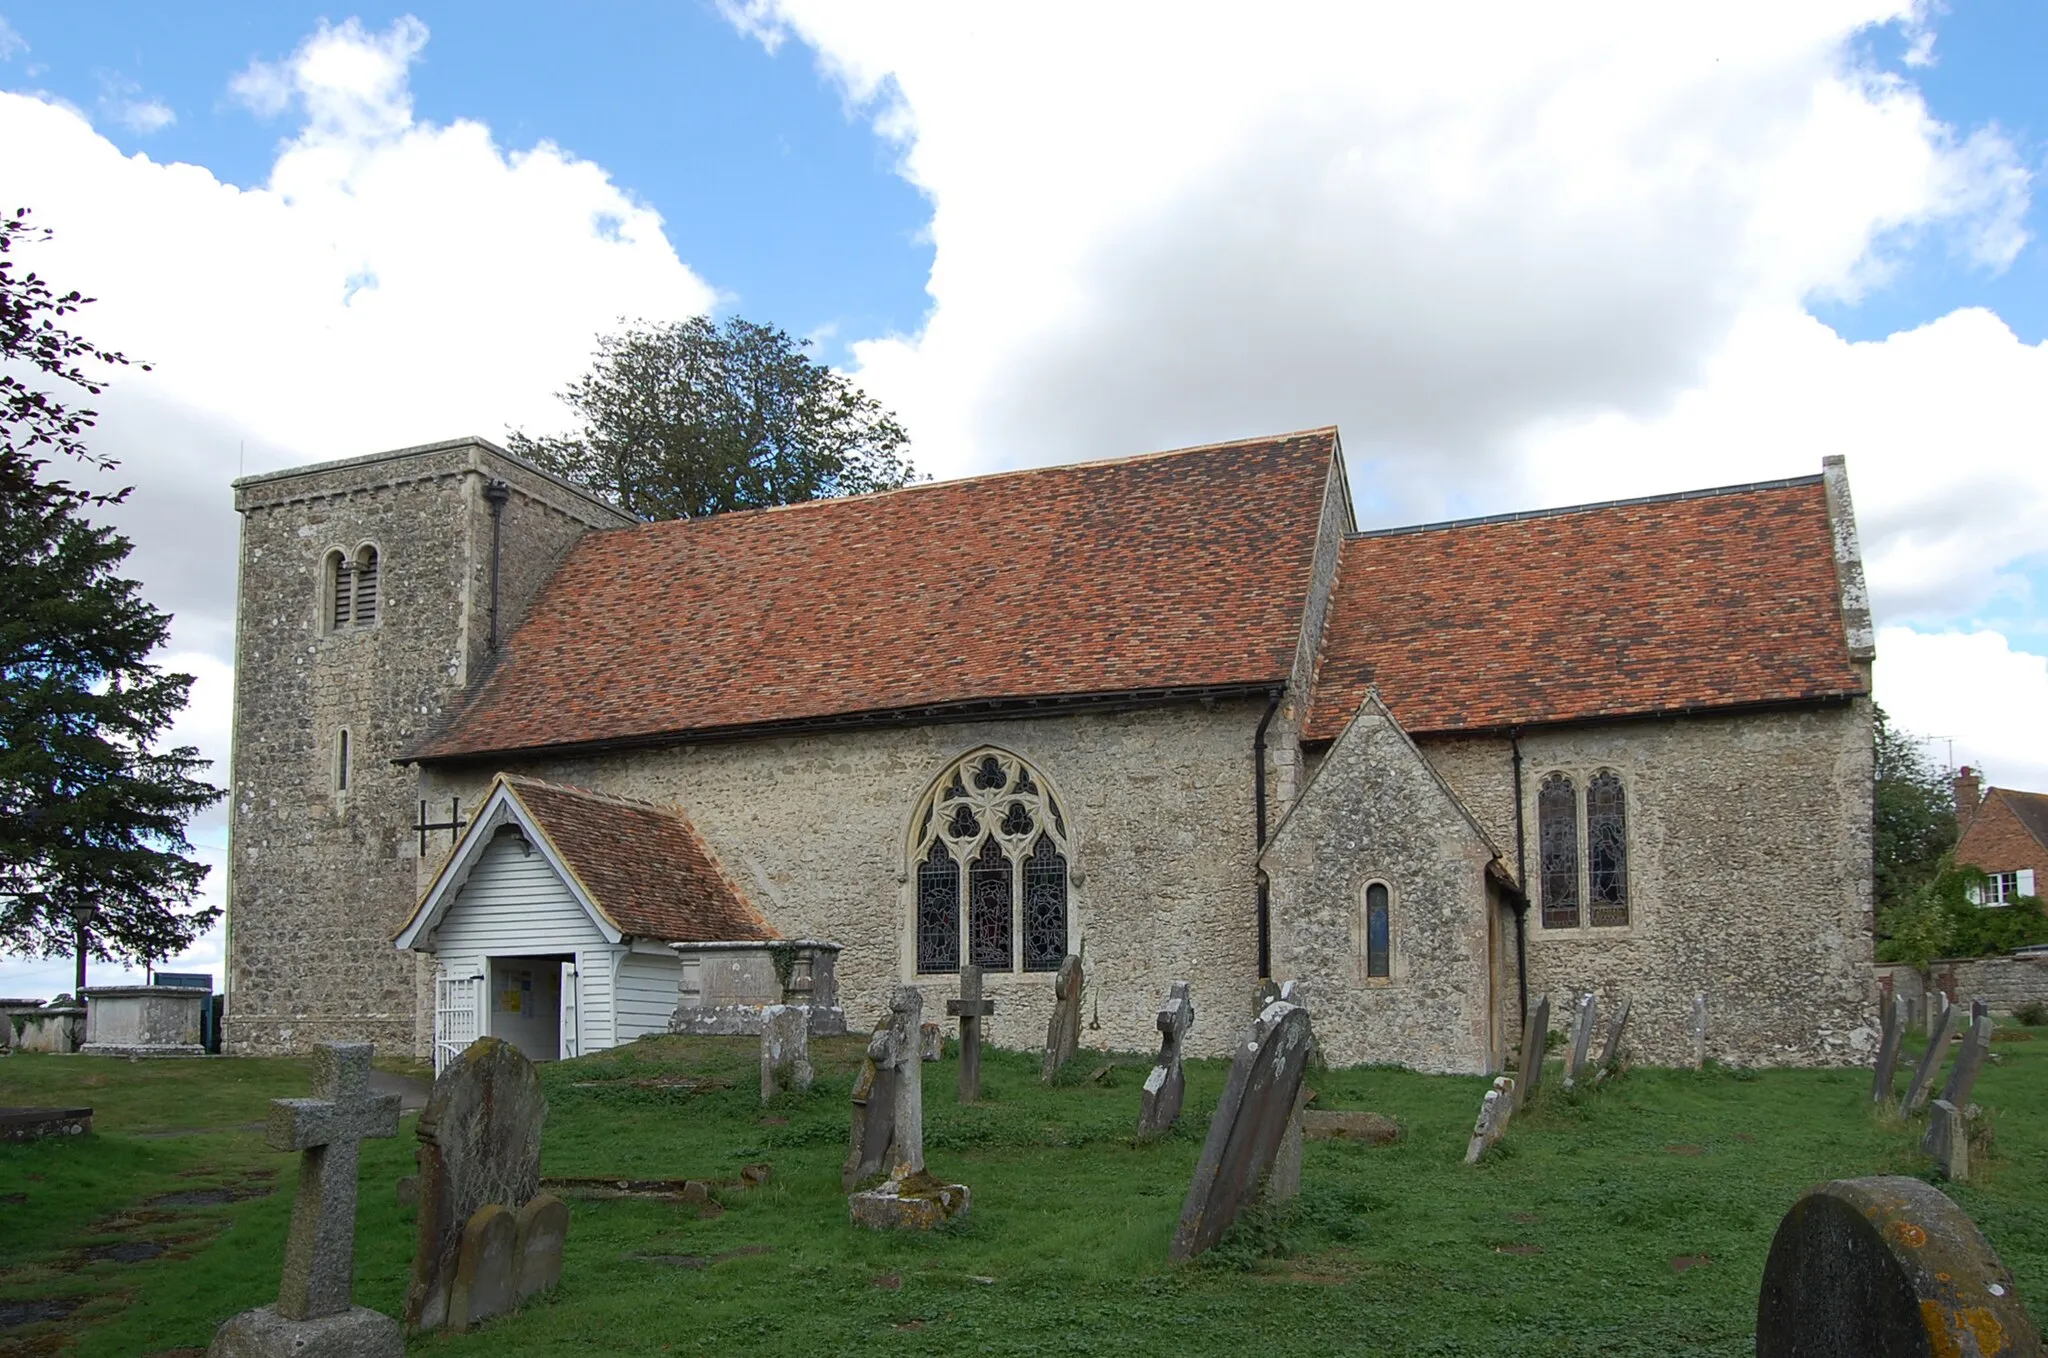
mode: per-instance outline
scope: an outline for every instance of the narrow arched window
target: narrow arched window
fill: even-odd
[[[1576,788],[1569,777],[1561,773],[1552,773],[1543,780],[1537,797],[1541,919],[1544,928],[1576,928],[1579,923],[1579,865]]]
[[[377,618],[379,606],[379,553],[375,547],[366,545],[359,550],[354,567],[354,597],[353,624],[363,628],[374,624]]]
[[[1367,885],[1365,897],[1365,928],[1366,974],[1368,978],[1386,978],[1390,976],[1390,891],[1384,883],[1375,882]]]
[[[1589,781],[1586,796],[1586,827],[1590,923],[1595,926],[1620,926],[1629,924],[1626,816],[1625,796],[1620,778],[1610,770],[1602,770]]]
[[[337,631],[349,626],[353,613],[354,585],[352,564],[347,556],[338,550],[328,554],[324,571],[324,610],[329,631]]]
[[[350,733],[345,727],[338,730],[335,748],[335,790],[339,793],[347,793],[350,783]]]
[[[943,770],[917,811],[911,851],[915,880],[915,970],[922,975],[954,972],[964,959],[989,971],[1057,971],[1070,946],[1069,861],[1066,819],[1043,779],[1013,753],[983,748]]]

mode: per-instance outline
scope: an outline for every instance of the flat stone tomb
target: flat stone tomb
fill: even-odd
[[[1907,1002],[1903,996],[1894,995],[1889,1004],[1882,1007],[1880,1042],[1873,1073],[1872,1102],[1881,1105],[1889,1102],[1896,1074],[1897,1061],[1908,1020],[1906,1012]]]
[[[1211,1122],[1169,1254],[1175,1260],[1186,1260],[1212,1247],[1266,1180],[1294,1112],[1306,1068],[1310,1037],[1307,1011],[1282,1000],[1268,1005],[1238,1041],[1227,1082]]]
[[[959,972],[960,996],[947,1002],[947,1015],[958,1019],[961,1054],[958,1075],[958,1098],[961,1103],[974,1103],[980,1098],[980,1074],[983,1021],[995,1014],[995,1000],[984,997],[982,968],[968,963]]]
[[[1932,1092],[1934,1080],[1962,1018],[1962,1008],[1951,1005],[1942,1014],[1909,1086],[1902,1107],[1906,1113],[1916,1112],[1926,1101]]]
[[[815,1076],[808,1054],[809,1013],[797,1005],[776,1004],[762,1008],[760,1100],[767,1104],[779,1089],[785,1086],[799,1092],[808,1091]]]
[[[301,1168],[286,1245],[277,1304],[236,1316],[221,1326],[208,1351],[215,1358],[274,1358],[307,1353],[337,1353],[374,1358],[395,1358],[403,1353],[403,1336],[395,1320],[352,1303],[357,1178],[361,1140],[397,1135],[400,1096],[370,1093],[371,1044],[316,1044],[313,1054],[315,1098],[273,1100],[266,1125],[266,1139],[274,1149],[300,1152]]]
[[[1168,1131],[1179,1117],[1185,1097],[1184,1044],[1195,1018],[1189,983],[1175,980],[1171,985],[1165,1006],[1157,1014],[1156,1025],[1162,1036],[1160,1051],[1143,1088],[1138,1133],[1141,1138],[1155,1138]]]
[[[853,1223],[873,1229],[929,1229],[968,1210],[969,1192],[965,1185],[941,1183],[926,1171],[922,1139],[922,993],[914,987],[899,987],[891,998],[889,1030],[878,1034],[869,1048],[879,1067],[893,1071],[893,1137],[890,1178],[875,1189],[855,1193],[848,1199]]]
[[[1551,1010],[1549,998],[1544,995],[1529,1012],[1524,1027],[1515,1098],[1517,1110],[1528,1103],[1541,1083]]]
[[[0,1107],[0,1141],[27,1141],[45,1138],[82,1135],[91,1131],[93,1111],[90,1107],[67,1108]]]
[[[1075,1054],[1078,1048],[1085,977],[1082,959],[1070,953],[1062,963],[1055,977],[1055,1006],[1049,1023],[1041,1077],[1043,1083],[1051,1084],[1058,1072]]]
[[[2040,1335],[2017,1297],[2013,1276],[1969,1217],[1939,1190],[1913,1177],[1873,1177],[1830,1182],[1800,1198],[1782,1220],[1767,1255],[1757,1311],[1755,1353],[1761,1358],[1923,1358],[1928,1355],[1972,1355],[1976,1358],[2029,1358],[2040,1353]]]

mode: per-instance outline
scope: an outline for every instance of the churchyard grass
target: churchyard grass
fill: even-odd
[[[1405,1133],[1393,1146],[1310,1142],[1298,1201],[1286,1214],[1252,1217],[1195,1265],[1171,1266],[1166,1253],[1225,1065],[1192,1060],[1182,1129],[1144,1146],[1134,1132],[1147,1056],[1129,1055],[1100,1083],[1087,1078],[1103,1061],[1084,1050],[1053,1089],[1040,1085],[1037,1053],[986,1052],[980,1106],[954,1103],[955,1057],[924,1066],[927,1154],[935,1173],[972,1187],[970,1217],[931,1235],[855,1232],[838,1183],[862,1038],[813,1043],[814,1089],[758,1104],[758,1044],[744,1039],[659,1039],[541,1071],[551,1103],[542,1167],[546,1175],[736,1179],[749,1162],[774,1166],[765,1187],[718,1191],[719,1212],[668,1202],[575,1200],[560,1291],[471,1333],[415,1339],[413,1353],[466,1354],[1244,1354],[1252,1344],[1347,1353],[1749,1354],[1762,1261],[1779,1217],[1800,1192],[1827,1177],[1928,1172],[1917,1127],[1871,1110],[1868,1071],[1634,1071],[1593,1089],[1562,1091],[1556,1072],[1477,1168],[1460,1163],[1486,1081],[1374,1069],[1310,1073],[1319,1108],[1368,1108],[1397,1118]],[[295,1166],[251,1129],[267,1098],[306,1092],[304,1061],[145,1061],[19,1056],[0,1061],[0,1103],[94,1103],[97,1135],[81,1142],[0,1147],[0,1301],[84,1294],[96,1298],[58,1326],[0,1330],[0,1351],[126,1356],[204,1344],[219,1320],[274,1297]],[[1996,1044],[1975,1096],[1993,1115],[1993,1145],[1968,1184],[1944,1187],[1988,1233],[2038,1317],[2048,1318],[2048,1029]],[[356,1300],[392,1315],[400,1310],[413,1224],[392,1186],[411,1166],[411,1117],[396,1140],[364,1144]],[[144,1206],[162,1193],[276,1186],[272,1194],[191,1209]],[[169,1242],[165,1255],[138,1262],[80,1261],[80,1247],[134,1240]]]

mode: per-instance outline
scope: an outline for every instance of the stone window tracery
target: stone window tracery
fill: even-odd
[[[1568,775],[1554,772],[1543,779],[1537,796],[1541,921],[1543,928],[1576,928],[1579,923],[1579,862],[1576,787]]]
[[[911,819],[918,831],[910,856],[915,868],[915,970],[922,975],[956,972],[963,958],[989,971],[1055,972],[1070,950],[1069,851],[1066,821],[1045,780],[1014,755],[998,749],[982,749],[969,754],[934,782],[935,789]]]

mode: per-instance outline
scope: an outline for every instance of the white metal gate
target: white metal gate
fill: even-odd
[[[560,968],[559,1055],[561,1059],[573,1059],[580,1055],[580,1031],[578,1019],[579,1000],[577,968],[575,962],[562,962]]]
[[[434,1040],[434,1066],[437,1075],[479,1037],[478,1004],[481,977],[452,977],[444,975],[436,977],[436,1002]]]

